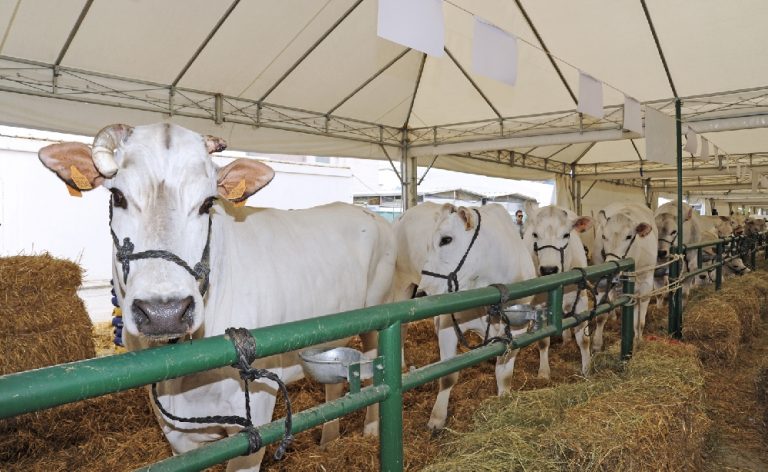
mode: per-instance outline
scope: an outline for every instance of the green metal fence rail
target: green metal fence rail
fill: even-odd
[[[417,321],[438,315],[498,303],[501,295],[496,288],[490,287],[387,304],[252,330],[261,358],[375,330],[379,331],[379,356],[374,363],[373,385],[363,388],[351,386],[350,393],[339,399],[293,414],[293,432],[299,432],[375,403],[380,402],[380,462],[382,470],[395,471],[403,468],[402,427],[402,393],[431,381],[502,354],[509,348],[520,348],[574,326],[591,317],[622,307],[621,355],[625,358],[631,357],[633,333],[633,280],[623,280],[623,293],[610,303],[601,304],[592,310],[563,319],[562,302],[564,286],[582,282],[582,271],[570,271],[508,285],[510,299],[518,299],[544,292],[548,293],[548,325],[514,338],[509,347],[503,343],[492,343],[447,360],[425,366],[402,375],[400,323]],[[155,348],[0,376],[0,419],[195,373],[234,364],[238,356],[231,342],[222,335]],[[248,449],[247,435],[241,433],[152,465],[145,470],[199,470],[244,454]],[[584,270],[587,279],[593,281],[616,272],[634,270],[634,260],[626,260],[589,267]],[[264,445],[280,441],[284,432],[284,418],[258,427]]]
[[[682,246],[681,252],[672,251],[678,253],[687,254],[688,251],[696,250],[699,269],[691,272],[682,272],[682,261],[678,260],[670,265],[670,284],[676,280],[683,282],[703,274],[709,274],[715,270],[715,290],[720,290],[722,286],[723,274],[723,267],[729,262],[739,258],[749,267],[753,270],[756,268],[756,257],[758,252],[764,251],[765,257],[768,261],[768,251],[766,247],[768,243],[768,232],[751,235],[736,235],[720,239],[703,241]],[[682,338],[683,315],[681,294],[683,289],[679,288],[671,293],[669,306],[669,320],[668,331],[671,336]],[[703,253],[704,248],[715,248],[715,260],[705,268]]]

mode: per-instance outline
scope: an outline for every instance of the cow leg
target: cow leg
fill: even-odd
[[[550,378],[549,352],[550,342],[550,337],[545,337],[547,338],[540,339],[537,343],[539,349],[540,359],[540,364],[538,372],[538,378],[549,380]],[[498,362],[497,367],[498,369]],[[498,373],[497,378],[498,380]]]
[[[519,348],[498,357],[496,362],[495,373],[497,384],[497,391],[499,396],[509,394],[510,390],[516,357],[519,352]],[[547,363],[547,368],[549,367]]]
[[[251,411],[253,424],[258,426],[269,423],[271,421],[278,391],[273,387],[273,383],[266,384],[261,382],[251,382],[250,404],[252,405]],[[261,462],[265,452],[265,448],[261,448],[260,450],[253,454],[246,456],[239,456],[229,460],[226,467],[227,472],[242,471],[259,471]],[[242,427],[227,427],[227,433],[230,437],[242,431]],[[275,372],[282,377],[280,373]]]
[[[364,436],[378,436],[379,432],[379,403],[375,403],[366,408],[366,416],[364,426]],[[363,333],[360,335],[362,342],[364,353],[367,359],[375,359],[378,354],[378,332],[372,331],[373,332]],[[401,329],[405,329],[406,324],[403,324]]]
[[[227,462],[226,471],[229,472],[251,471],[256,472],[260,471],[260,465],[265,454],[266,448],[262,447],[260,450],[253,454],[246,456],[239,456],[231,459]],[[243,430],[238,428],[228,428],[228,435],[232,436]]]
[[[588,323],[586,320],[575,327],[575,338],[580,350],[582,364],[581,367],[581,372],[584,376],[588,376],[591,360],[591,355],[590,346],[591,342],[590,337],[585,335],[585,333],[588,328]],[[586,296],[586,292],[583,292],[576,306],[576,313],[582,313],[588,309],[588,301]]]
[[[591,343],[591,349],[592,353],[601,352],[603,347],[603,338],[604,328],[607,321],[611,313],[604,313],[596,317],[596,324],[595,331],[592,336]]]
[[[647,310],[649,303],[649,299],[644,299],[635,306],[635,308],[637,315],[638,321],[635,328],[635,342],[638,343],[640,342],[644,328],[645,327]]]
[[[569,327],[568,329],[564,329],[562,333],[563,344],[564,346],[570,344],[571,340],[573,339],[573,335],[572,331]]]
[[[323,424],[320,445],[322,447],[340,436],[340,431],[339,420],[338,418]],[[341,382],[337,384],[325,384],[325,399],[326,403],[337,399],[341,397],[343,393],[344,386]]]
[[[439,378],[439,391],[428,422],[428,428],[435,430],[442,429],[446,423],[450,393],[452,388],[458,380],[458,371]],[[458,339],[450,315],[441,315],[435,318],[435,322],[438,338],[440,357],[441,361],[452,358],[456,356]]]

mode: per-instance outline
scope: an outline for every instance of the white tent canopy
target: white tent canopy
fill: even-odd
[[[766,111],[768,64],[762,49],[768,41],[768,3],[761,0],[615,1],[445,0],[443,6],[446,29],[445,56],[433,57],[377,37],[377,0],[218,1],[192,0],[64,0],[53,4],[42,0],[2,0],[0,12],[0,123],[88,135],[113,122],[139,124],[170,120],[199,131],[224,137],[233,149],[261,152],[400,159],[402,154],[416,157],[418,164],[501,177],[539,179],[562,173],[580,180],[608,179],[640,188],[648,179],[664,181],[668,167],[645,162],[643,137],[621,129],[625,93],[672,116],[675,95],[683,100],[683,120],[730,156],[722,166],[768,165],[768,115]],[[513,87],[471,73],[474,14],[519,37],[518,80]],[[604,82],[605,117],[600,121],[576,113],[579,69]],[[751,176],[724,175],[716,158],[708,162],[686,159],[686,184],[690,190],[723,181],[733,185],[749,185]],[[694,170],[719,172],[708,177],[689,172]]]

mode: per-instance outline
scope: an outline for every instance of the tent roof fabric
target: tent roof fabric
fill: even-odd
[[[674,89],[683,101],[683,119],[730,156],[726,164],[768,162],[768,140],[766,111],[768,66],[761,49],[768,40],[768,2],[748,0],[736,4],[714,0],[616,2],[611,0],[487,1],[444,0],[447,55],[433,57],[377,37],[377,0],[222,1],[188,0],[151,1],[71,0],[56,2],[9,0],[0,3],[0,124],[90,135],[109,123],[122,122],[135,125],[170,120],[199,131],[224,137],[233,149],[258,152],[400,159],[404,139],[420,163],[441,168],[508,178],[543,179],[559,174],[592,175],[614,169],[631,170],[631,177],[616,179],[636,184],[646,178],[639,170],[659,167],[642,161],[645,157],[643,136],[621,131],[624,93],[673,115]],[[518,81],[514,87],[474,74],[471,69],[474,14],[519,37]],[[575,113],[579,70],[604,82],[605,119],[597,120]],[[692,162],[690,167],[717,168],[716,161]]]

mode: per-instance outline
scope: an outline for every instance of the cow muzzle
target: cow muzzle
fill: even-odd
[[[556,266],[541,266],[539,269],[541,275],[543,276],[555,274],[559,272],[559,268]]]
[[[168,300],[152,299],[147,300],[135,299],[132,305],[132,313],[133,319],[140,334],[153,339],[167,339],[181,337],[188,333],[194,323],[194,301],[192,295],[188,297]]]

